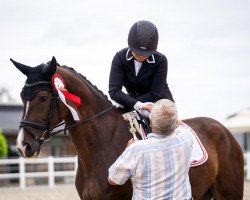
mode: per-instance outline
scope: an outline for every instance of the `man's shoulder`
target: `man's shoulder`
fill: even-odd
[[[191,129],[187,126],[185,124],[181,124],[179,125],[178,125],[174,133],[175,136],[176,134],[176,137],[182,138],[182,140],[186,139],[187,140],[192,140],[192,136],[193,134],[192,129]]]
[[[130,146],[127,147],[132,151],[136,149],[147,147],[148,140],[138,140],[134,141]]]
[[[138,150],[138,149],[142,149],[147,148],[149,140],[148,142],[147,138],[146,140],[137,140],[132,143],[132,144],[127,147],[128,150],[132,152],[134,152]]]
[[[147,138],[149,139],[135,141],[135,142],[130,145],[127,149],[131,154],[132,155],[136,155],[153,152],[165,149],[167,146],[160,140],[162,139],[151,138]]]

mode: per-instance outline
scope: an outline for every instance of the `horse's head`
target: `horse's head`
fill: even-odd
[[[55,58],[53,57],[51,61],[46,64],[41,64],[35,67],[30,67],[19,63],[11,59],[13,63],[21,72],[27,76],[27,79],[23,88],[21,92],[21,97],[24,105],[24,109],[23,116],[20,122],[20,127],[17,139],[17,147],[21,154],[25,157],[31,157],[36,156],[40,153],[41,144],[46,140],[50,139],[51,135],[51,130],[62,120],[66,113],[62,111],[63,105],[58,99],[58,95],[54,91],[51,81],[52,76],[55,74],[57,67],[57,63]]]

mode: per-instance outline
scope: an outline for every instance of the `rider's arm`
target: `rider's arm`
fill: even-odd
[[[122,87],[124,86],[124,74],[122,61],[119,54],[116,54],[114,58],[113,59],[110,73],[109,80],[109,94],[111,98],[111,99],[124,106],[131,109],[137,101],[133,98],[126,94],[122,91]]]
[[[164,55],[162,58],[161,56],[161,61],[157,62],[154,67],[155,67],[155,71],[153,76],[151,85],[147,93],[141,95],[135,98],[137,101],[146,102],[155,102],[159,100],[160,99],[165,98],[170,100],[174,102],[172,95],[168,86],[166,82],[167,79],[168,67],[167,59]],[[164,96],[161,95],[165,94],[164,95]]]

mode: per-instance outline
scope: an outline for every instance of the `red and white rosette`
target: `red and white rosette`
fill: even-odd
[[[52,77],[52,83],[56,92],[58,92],[58,95],[61,101],[67,106],[71,113],[75,121],[79,121],[80,120],[79,113],[76,109],[69,105],[66,100],[70,101],[74,101],[73,102],[76,107],[79,107],[81,105],[81,101],[79,97],[69,93],[66,89],[65,83],[61,76],[60,76],[56,74]]]

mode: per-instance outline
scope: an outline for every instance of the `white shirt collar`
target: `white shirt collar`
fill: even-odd
[[[163,135],[155,133],[149,133],[147,136],[147,138],[152,138],[163,139],[167,137],[166,135]]]

